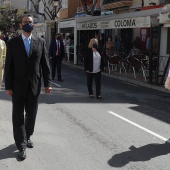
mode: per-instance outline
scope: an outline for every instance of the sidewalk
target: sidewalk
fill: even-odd
[[[145,79],[140,77],[135,79],[133,76],[128,73],[129,74],[114,72],[113,71],[109,74],[108,72],[102,72],[102,76],[103,75],[117,79],[132,83],[136,85],[142,86],[145,87],[156,90],[168,93],[170,93],[170,91],[169,91],[166,89],[165,89],[163,85],[159,86],[161,85],[150,84],[144,81],[144,80]],[[63,64],[76,68],[84,70],[82,69],[84,69],[83,66],[84,65],[77,65],[73,64],[72,60],[71,62],[69,62],[63,61]]]

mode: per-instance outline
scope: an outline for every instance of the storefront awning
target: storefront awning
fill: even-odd
[[[74,29],[75,25],[75,19],[73,18],[65,20],[63,20],[59,21],[59,27],[62,28],[68,28],[73,27]]]
[[[159,21],[157,17],[158,17],[160,13],[165,13],[170,11],[170,9],[169,7],[165,7],[163,8],[159,8],[147,10],[132,12],[127,13],[117,14],[106,16],[94,16],[82,17],[76,18],[77,26],[77,30],[88,30],[107,29],[134,28],[149,27],[154,26],[159,24]]]

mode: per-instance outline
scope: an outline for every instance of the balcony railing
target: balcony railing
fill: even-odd
[[[85,12],[83,7],[78,7],[77,9],[77,13]],[[92,5],[88,5],[87,7],[88,11],[91,11],[92,7]],[[99,9],[101,7],[98,5],[96,5],[95,9]]]

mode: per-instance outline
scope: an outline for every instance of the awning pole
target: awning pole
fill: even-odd
[[[156,65],[157,63],[156,68],[156,83],[158,86],[159,82],[159,67],[160,53],[160,46],[161,36],[161,32],[162,24],[159,24],[159,28],[158,39],[158,50],[157,57],[157,61]]]
[[[150,38],[149,42],[150,40],[149,47],[150,45],[149,52],[149,83],[152,84],[152,64],[153,50],[153,28],[151,25],[150,32]]]

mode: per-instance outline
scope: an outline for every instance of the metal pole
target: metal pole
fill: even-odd
[[[80,54],[79,56],[80,50],[80,30],[77,30],[77,40],[78,40],[76,48],[77,49],[76,52],[77,61],[77,65],[81,63],[79,63],[80,59],[79,61],[80,57]]]
[[[159,82],[159,67],[160,53],[160,46],[161,36],[161,32],[162,24],[159,24],[159,28],[158,41],[158,49],[157,60],[156,73],[156,83],[158,86]]]
[[[55,23],[55,35],[56,33],[56,19],[55,21],[56,15],[56,9],[57,7],[55,5],[55,19],[54,17]]]
[[[77,27],[76,22],[75,20],[74,29],[74,64],[78,64],[77,57]]]
[[[151,25],[150,32],[150,38],[149,42],[150,40],[149,47],[150,45],[149,52],[149,83],[152,84],[152,59],[153,53],[152,55],[153,51],[153,29]]]

